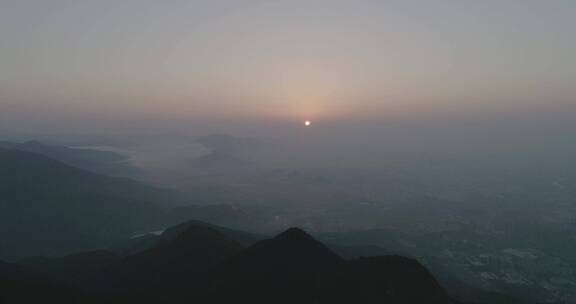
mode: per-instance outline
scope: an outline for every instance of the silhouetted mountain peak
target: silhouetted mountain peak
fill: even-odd
[[[251,247],[254,252],[262,251],[267,252],[272,256],[283,257],[290,259],[298,259],[302,257],[330,261],[340,260],[340,257],[333,253],[330,249],[303,230],[299,228],[290,228],[271,239],[262,241]]]
[[[315,239],[303,230],[296,228],[291,228],[271,239],[263,240],[249,247],[233,260],[232,263],[248,272],[259,271],[266,273],[270,271],[279,273],[282,269],[288,272],[313,272],[316,270],[339,263],[343,260],[323,244]]]
[[[196,220],[191,220],[169,228],[164,231],[159,238],[157,242],[158,245],[167,244],[173,242],[179,238],[183,234],[190,229],[194,227],[203,227],[210,228],[219,232],[236,241],[244,246],[248,246],[253,244],[265,238],[264,236],[250,233],[238,230],[231,229],[219,226]]]
[[[303,230],[299,228],[293,227],[292,227],[281,233],[275,237],[275,239],[284,240],[302,240],[315,241],[313,237]]]
[[[273,255],[274,252],[278,257],[284,257],[288,259],[297,260],[303,259],[309,262],[315,261],[321,264],[327,264],[341,260],[341,258],[322,243],[300,228],[290,228],[272,239],[261,242],[261,246],[254,246],[256,249],[268,251]]]
[[[212,261],[227,257],[241,250],[243,246],[223,233],[213,228],[206,225],[190,225],[177,234],[170,239],[166,239],[159,243],[157,246],[128,258],[127,261],[137,261],[140,263],[158,259],[168,261],[171,263],[186,261],[187,263],[193,260],[203,263],[209,260]]]

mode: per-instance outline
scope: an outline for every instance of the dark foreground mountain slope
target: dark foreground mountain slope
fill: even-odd
[[[96,251],[55,258],[27,258],[18,262],[18,267],[27,271],[41,275],[49,282],[58,282],[63,286],[74,286],[81,297],[77,303],[156,303],[164,301],[171,303],[177,303],[182,300],[191,301],[210,301],[212,290],[212,276],[217,266],[243,249],[243,246],[216,230],[203,226],[190,226],[168,242],[157,243],[154,247],[137,254],[121,258],[112,253],[104,251]]]
[[[170,242],[162,243],[153,248],[126,258],[112,265],[99,275],[103,287],[100,291],[117,296],[132,298],[140,296],[147,300],[154,299],[160,300],[168,298],[177,299],[190,297],[191,291],[197,299],[208,291],[210,283],[210,277],[216,266],[243,249],[242,245],[218,231],[209,227],[199,226],[191,226]]]
[[[0,261],[0,303],[5,304],[20,303],[24,304],[33,303],[57,303],[68,304],[77,303],[81,297],[79,291],[56,282],[36,273],[27,271],[15,265]]]
[[[424,299],[426,303],[452,303],[443,290],[426,269],[414,260],[398,257],[385,257],[370,259],[344,260],[302,230],[293,228],[273,238],[260,241],[246,247],[221,231],[205,225],[187,224],[167,233],[163,242],[158,242],[153,248],[112,263],[96,276],[84,281],[81,288],[94,299],[108,303],[157,303],[161,301],[172,303],[394,303],[425,303],[417,301]]]
[[[344,261],[322,244],[300,229],[292,228],[271,239],[261,241],[251,246],[233,258],[221,267],[221,272],[218,276],[218,285],[226,291],[220,294],[227,302],[234,299],[228,295],[235,295],[254,303],[263,303],[273,301],[277,303],[306,303],[318,300],[317,294],[318,280],[321,274],[340,265]]]
[[[98,251],[58,258],[43,259],[39,258],[22,260],[17,266],[0,262],[0,288],[12,298],[4,303],[39,303],[28,301],[26,292],[36,292],[54,300],[47,303],[121,303],[125,304],[136,303],[271,303],[278,304],[299,303],[342,304],[347,303],[426,304],[473,303],[489,304],[472,297],[460,302],[453,301],[425,267],[415,260],[399,256],[384,256],[364,258],[343,259],[302,230],[293,228],[286,231],[273,238],[260,241],[248,246],[242,244],[219,229],[204,223],[189,222],[166,231],[162,242],[156,242],[152,248],[121,258],[108,252]],[[15,273],[21,277],[22,269],[26,270],[25,281],[14,281]],[[37,273],[43,276],[42,280],[31,281],[30,273]],[[73,290],[63,286],[75,286]]]
[[[52,279],[69,283],[70,285],[100,272],[113,263],[121,258],[112,252],[101,250],[86,252],[59,257],[33,257],[20,260],[16,264],[23,269],[29,270],[46,276]]]
[[[0,148],[0,258],[8,259],[25,256],[52,255],[66,254],[70,252],[104,247],[114,239],[126,237],[139,229],[148,229],[160,214],[161,208],[153,202],[175,203],[179,198],[170,192],[153,188],[130,180],[107,177],[72,167],[58,161],[33,153]]]
[[[342,259],[325,246],[300,229],[292,228],[272,239],[262,241],[248,248],[230,260],[223,268],[218,286],[226,292],[219,293],[222,302],[232,302],[237,295],[251,303],[451,303],[451,301],[429,272],[415,260],[394,256],[348,260]]]
[[[379,257],[361,258],[348,261],[339,267],[324,274],[319,284],[321,302],[326,303],[451,303],[447,295],[426,268],[415,260],[399,256],[381,256]]]
[[[84,295],[79,303],[315,303],[387,303],[391,304],[418,303],[452,303],[444,291],[425,268],[413,260],[395,256],[346,260],[333,253],[330,249],[300,229],[292,228],[273,238],[256,242],[247,247],[230,236],[245,236],[233,230],[223,231],[204,223],[189,222],[168,230],[152,248],[120,259],[108,252],[93,252],[61,258],[43,259],[38,258],[22,260],[19,265],[30,271],[34,271],[67,285],[74,285],[80,291],[72,294]]]

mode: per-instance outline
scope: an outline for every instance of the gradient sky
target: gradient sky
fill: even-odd
[[[112,120],[148,118],[174,120],[230,118],[298,121],[395,116],[466,111],[520,110],[532,107],[543,108],[576,103],[576,0],[349,0],[223,1],[141,0],[0,0],[0,127],[35,125],[62,120],[81,121],[95,116]]]

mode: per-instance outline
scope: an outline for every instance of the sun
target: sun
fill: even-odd
[[[307,119],[304,123],[305,126],[307,127],[311,126],[311,122],[308,120]]]

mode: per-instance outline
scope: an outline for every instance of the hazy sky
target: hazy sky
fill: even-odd
[[[0,128],[45,128],[52,123],[98,121],[126,121],[146,119],[172,121],[234,119],[281,121],[368,119],[469,111],[522,111],[533,108],[546,109],[576,103],[576,0],[305,0],[267,1],[99,0],[0,0]]]

